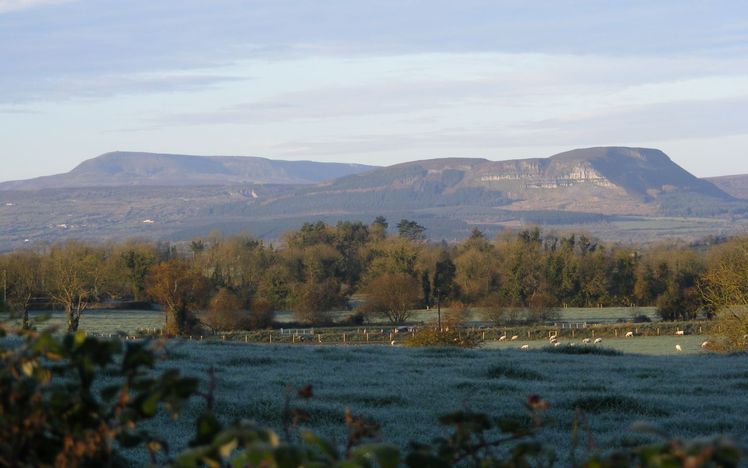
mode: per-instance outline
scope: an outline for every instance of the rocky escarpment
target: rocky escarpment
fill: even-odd
[[[663,194],[685,194],[727,200],[732,198],[708,182],[698,179],[671,161],[669,157],[659,150],[642,148],[601,147],[574,150],[549,157],[495,162],[484,159],[447,158],[410,162],[343,178],[299,192],[296,201],[284,199],[284,209],[289,205],[325,207],[333,210],[329,202],[341,209],[335,199],[344,200],[345,207],[357,205],[386,209],[398,206],[420,207],[459,206],[498,206],[512,210],[555,210],[613,214],[652,214],[661,209],[659,201]]]

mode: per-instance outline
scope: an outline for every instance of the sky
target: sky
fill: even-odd
[[[748,173],[748,1],[594,1],[292,0],[0,0],[0,182],[66,172],[84,160],[115,150],[189,154],[262,156],[275,159],[350,162],[378,165],[438,157],[480,157],[497,160],[547,156],[574,148],[617,145],[659,148],[686,169],[700,177]]]

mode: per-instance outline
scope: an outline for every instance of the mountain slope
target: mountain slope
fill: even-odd
[[[380,209],[429,209],[437,207],[498,207],[516,211],[549,210],[610,214],[649,215],[668,210],[674,202],[680,203],[684,198],[720,204],[733,198],[709,182],[698,179],[673,162],[660,150],[637,148],[604,147],[574,150],[545,158],[493,162],[483,159],[435,159],[405,163],[345,177],[314,186],[302,188],[293,195],[274,200],[263,200],[257,203],[268,211],[290,214],[305,212],[328,213]]]
[[[305,161],[279,161],[256,157],[224,156],[199,156],[129,152],[111,152],[83,162],[68,173],[26,180],[0,183],[0,190],[27,190],[31,189],[130,186],[136,185],[159,186],[263,184],[309,184],[370,170],[371,166],[337,163],[324,163]]]
[[[706,178],[705,180],[712,183],[725,192],[738,199],[748,199],[748,174],[744,174],[742,175],[736,175]]]

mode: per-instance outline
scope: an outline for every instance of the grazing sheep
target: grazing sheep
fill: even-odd
[[[582,341],[582,343],[588,344],[591,341],[590,338],[584,338]]]
[[[682,330],[677,330],[675,333],[676,336],[682,336],[684,335],[684,331]]]
[[[678,344],[676,344],[675,347],[676,351],[681,352],[682,350],[681,346]]]
[[[553,337],[548,341],[551,343],[557,343],[557,339],[555,336]]]
[[[505,341],[507,337],[507,335],[504,335],[499,337],[499,341]]]
[[[396,343],[396,341],[394,340],[391,341],[391,346],[394,346]]]
[[[521,348],[523,350],[527,350],[529,349],[529,345],[525,344],[526,345],[522,345]]]
[[[554,341],[554,346],[556,346],[556,347],[561,345],[561,343],[556,341],[555,343]]]
[[[602,343],[602,338],[596,338],[594,341],[595,345],[596,344]]]
[[[518,335],[513,335],[511,338],[512,341],[514,341],[518,339],[519,338]]]
[[[630,331],[625,334],[625,337],[633,337],[634,335],[635,334],[631,331]]]
[[[711,343],[708,341],[704,341],[701,345],[702,348],[707,348]]]

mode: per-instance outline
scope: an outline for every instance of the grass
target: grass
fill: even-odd
[[[640,336],[632,338],[605,338],[601,344],[585,346],[581,341],[582,334],[576,339],[561,339],[561,345],[550,350],[548,340],[529,340],[507,341],[502,342],[494,341],[484,343],[483,348],[504,350],[513,349],[519,349],[523,345],[527,344],[530,350],[536,350],[540,349],[563,354],[569,354],[586,353],[585,349],[591,348],[602,351],[589,351],[596,354],[609,353],[617,353],[665,356],[688,355],[705,355],[710,353],[700,346],[709,337],[697,335],[673,336]],[[675,346],[680,344],[682,351],[677,351]],[[573,342],[575,346],[568,346]]]
[[[562,345],[564,346],[547,346],[542,349],[543,351],[549,353],[584,355],[587,354],[613,356],[619,356],[624,354],[621,351],[609,348],[592,346],[588,345],[576,346]]]
[[[505,365],[507,364],[501,364],[499,365],[494,365],[489,368],[486,373],[486,377],[490,379],[505,378],[519,380],[531,380],[536,381],[544,380],[543,375],[536,371],[520,367],[513,364]]]
[[[622,395],[594,395],[577,398],[565,404],[567,407],[573,409],[578,408],[587,413],[594,414],[602,413],[633,414],[645,416],[656,416],[658,417],[667,416],[669,413],[655,405],[642,402],[635,398]]]
[[[88,310],[83,312],[79,327],[89,333],[104,335],[115,335],[119,332],[132,336],[138,329],[157,329],[162,327],[164,322],[163,312],[159,311],[133,310]],[[50,318],[44,322],[42,326],[57,326],[64,330],[66,322],[64,311],[31,311],[31,318],[47,316]],[[16,324],[21,324],[18,320]]]
[[[410,441],[427,441],[444,434],[437,423],[437,416],[463,407],[497,416],[520,413],[528,395],[537,394],[551,402],[550,424],[541,430],[542,439],[556,447],[562,467],[567,459],[572,424],[578,407],[587,414],[596,446],[603,448],[622,443],[631,435],[625,430],[635,421],[646,420],[665,428],[675,437],[700,437],[722,432],[748,444],[748,419],[744,418],[741,409],[748,406],[748,361],[744,357],[706,354],[660,355],[625,355],[545,353],[540,345],[526,352],[515,349],[450,349],[447,354],[438,349],[414,349],[386,346],[352,346],[262,345],[224,342],[215,347],[202,342],[174,342],[169,345],[178,350],[180,360],[160,362],[159,367],[176,367],[205,381],[209,367],[214,366],[218,380],[216,409],[224,421],[245,418],[279,429],[286,386],[314,385],[314,398],[296,405],[311,414],[310,426],[339,445],[346,443],[342,416],[345,410],[377,420],[382,426],[382,439],[400,442],[404,447]],[[185,410],[185,418],[159,420],[154,424],[174,449],[182,448],[193,432],[187,418],[199,413],[198,401],[194,407]],[[628,345],[632,340],[619,340]]]

